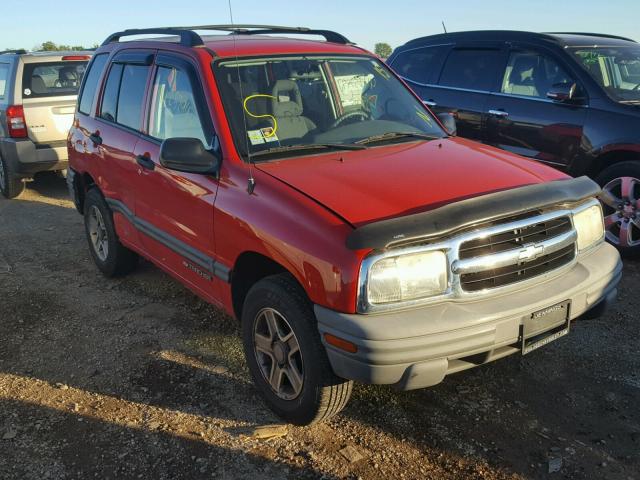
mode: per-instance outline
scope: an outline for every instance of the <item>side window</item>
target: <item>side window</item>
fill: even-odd
[[[100,117],[136,130],[141,129],[141,117],[142,109],[145,99],[145,89],[150,66],[143,65],[114,63],[110,70],[105,87],[100,114]]]
[[[426,47],[409,50],[398,54],[395,58],[391,66],[400,76],[411,81],[423,84],[429,83],[432,71],[436,66],[436,61],[440,56],[444,49],[441,45],[440,47]]]
[[[192,83],[187,72],[181,69],[171,67],[159,66],[157,71],[152,90],[151,110],[149,120],[149,135],[160,140],[178,137],[197,138],[201,140],[206,147],[209,142],[204,131],[197,107],[197,103]]]
[[[439,84],[443,86],[476,90],[488,91],[493,88],[498,71],[501,53],[498,49],[454,49],[450,54],[447,59],[440,77]]]
[[[4,98],[7,92],[7,85],[9,73],[9,65],[7,64],[0,64],[0,98]]]
[[[511,52],[502,80],[501,89],[502,93],[532,97],[537,98],[546,98],[546,95],[553,85],[557,84],[572,83],[573,81],[563,68],[555,61],[547,57],[535,52]]]
[[[85,79],[80,98],[78,110],[82,113],[87,114],[91,113],[91,108],[96,92],[98,88],[98,84],[107,61],[108,55],[106,54],[100,54],[95,56],[89,67],[89,71],[85,75]],[[0,82],[2,77],[0,72]]]

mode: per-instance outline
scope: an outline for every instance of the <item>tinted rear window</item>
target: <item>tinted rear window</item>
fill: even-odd
[[[100,116],[105,119],[114,122],[116,121],[118,97],[123,67],[123,64],[113,64],[109,72],[104,91]]]
[[[500,65],[499,65],[502,54],[499,50],[485,49],[455,49],[450,54],[445,63],[440,79],[439,84],[443,86],[476,90],[488,91],[494,87]]]
[[[440,57],[440,54],[444,51],[444,47],[441,46],[437,47],[427,47],[414,49],[399,53],[393,61],[391,66],[398,74],[404,78],[414,82],[425,84],[429,83],[433,69],[435,68],[437,61]]]
[[[133,65],[125,65],[123,70],[116,118],[118,123],[134,129],[140,129],[142,108],[145,99],[144,95],[149,70],[149,66]]]
[[[24,65],[22,86],[24,87],[22,92],[23,98],[34,98],[73,95],[77,94],[88,62],[80,61],[65,62],[32,63]]]
[[[90,114],[91,107],[98,87],[98,83],[100,79],[106,63],[108,56],[107,54],[100,54],[95,56],[89,67],[79,103],[79,111],[86,114]]]
[[[9,64],[0,64],[0,98],[4,98],[7,93],[8,88]]]

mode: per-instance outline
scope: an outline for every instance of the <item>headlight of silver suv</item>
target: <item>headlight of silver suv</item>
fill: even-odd
[[[371,265],[368,272],[366,287],[368,304],[385,304],[415,300],[444,293],[447,289],[448,275],[448,268],[446,254],[442,251],[429,251],[382,258]]]
[[[577,238],[578,250],[582,251],[602,241],[604,237],[604,223],[602,209],[600,204],[594,204],[573,214],[573,219],[574,227],[577,233]]]

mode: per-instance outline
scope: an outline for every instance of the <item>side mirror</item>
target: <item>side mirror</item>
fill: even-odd
[[[454,114],[448,112],[440,113],[436,115],[444,127],[447,133],[451,136],[457,136],[457,131],[456,120]]]
[[[579,93],[579,89],[576,83],[559,83],[553,85],[546,95],[546,97],[559,103],[567,103],[578,104],[584,102],[584,97]]]
[[[161,165],[169,169],[189,173],[212,174],[217,175],[220,165],[220,157],[218,153],[210,150],[207,150],[200,139],[192,138],[178,138],[167,138],[161,143],[159,161]]]

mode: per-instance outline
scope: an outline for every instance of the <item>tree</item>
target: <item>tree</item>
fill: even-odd
[[[81,50],[85,50],[85,47],[81,46],[59,45],[52,41],[47,41],[34,48],[35,51],[62,51]]]
[[[382,58],[387,58],[391,55],[392,51],[392,47],[387,43],[376,43],[374,47],[374,51],[376,55],[380,56]]]

